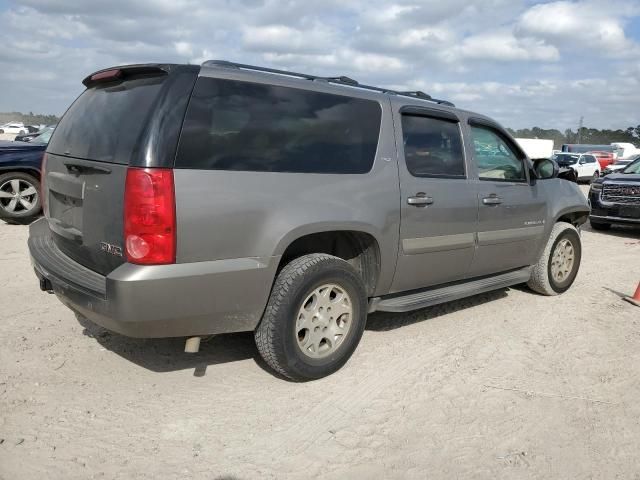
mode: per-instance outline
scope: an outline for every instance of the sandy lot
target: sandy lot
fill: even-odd
[[[444,478],[565,478],[640,479],[640,309],[621,300],[622,295],[632,293],[640,277],[640,230],[618,229],[604,233],[583,229],[583,263],[575,285],[567,294],[553,298],[538,296],[523,288],[507,289],[411,314],[373,314],[355,355],[343,370],[328,378],[307,384],[289,383],[270,374],[259,359],[250,334],[219,336],[208,341],[197,356],[183,354],[181,340],[137,340],[124,338],[89,324],[82,324],[52,296],[40,292],[27,258],[27,228],[0,224],[0,479],[25,479],[312,478]]]

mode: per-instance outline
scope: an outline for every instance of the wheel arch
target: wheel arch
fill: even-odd
[[[377,287],[382,265],[380,239],[372,229],[362,225],[339,225],[322,223],[303,226],[291,232],[280,240],[274,254],[280,256],[278,272],[287,264],[296,258],[310,253],[325,253],[341,258],[351,264],[360,275],[365,284],[368,295],[372,296]]]
[[[0,167],[0,176],[9,173],[25,173],[33,176],[36,180],[40,181],[41,177],[41,174],[39,170],[35,168],[24,166],[25,167],[19,166],[13,166],[9,167]]]
[[[569,223],[577,228],[586,222],[588,218],[589,214],[589,209],[584,209],[568,208],[559,212],[556,216],[554,223],[563,222]]]

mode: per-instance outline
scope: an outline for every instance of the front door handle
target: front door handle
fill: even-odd
[[[501,204],[503,200],[502,198],[497,196],[498,195],[491,195],[488,197],[484,197],[483,200],[483,204],[488,205],[497,205]]]
[[[414,206],[424,206],[433,204],[433,198],[425,195],[423,193],[422,195],[418,194],[418,195],[410,197],[407,198],[407,204]]]

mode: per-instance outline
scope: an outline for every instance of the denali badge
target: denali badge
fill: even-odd
[[[121,247],[107,243],[108,242],[100,242],[100,246],[101,250],[107,253],[109,253],[113,255],[121,257],[123,256],[122,249]]]

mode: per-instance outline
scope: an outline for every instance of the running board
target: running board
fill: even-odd
[[[405,312],[419,309],[479,294],[486,292],[527,282],[531,274],[531,266],[499,275],[479,279],[453,285],[422,291],[401,296],[387,297],[380,297],[372,299],[370,304],[369,313],[376,311],[397,312]]]

